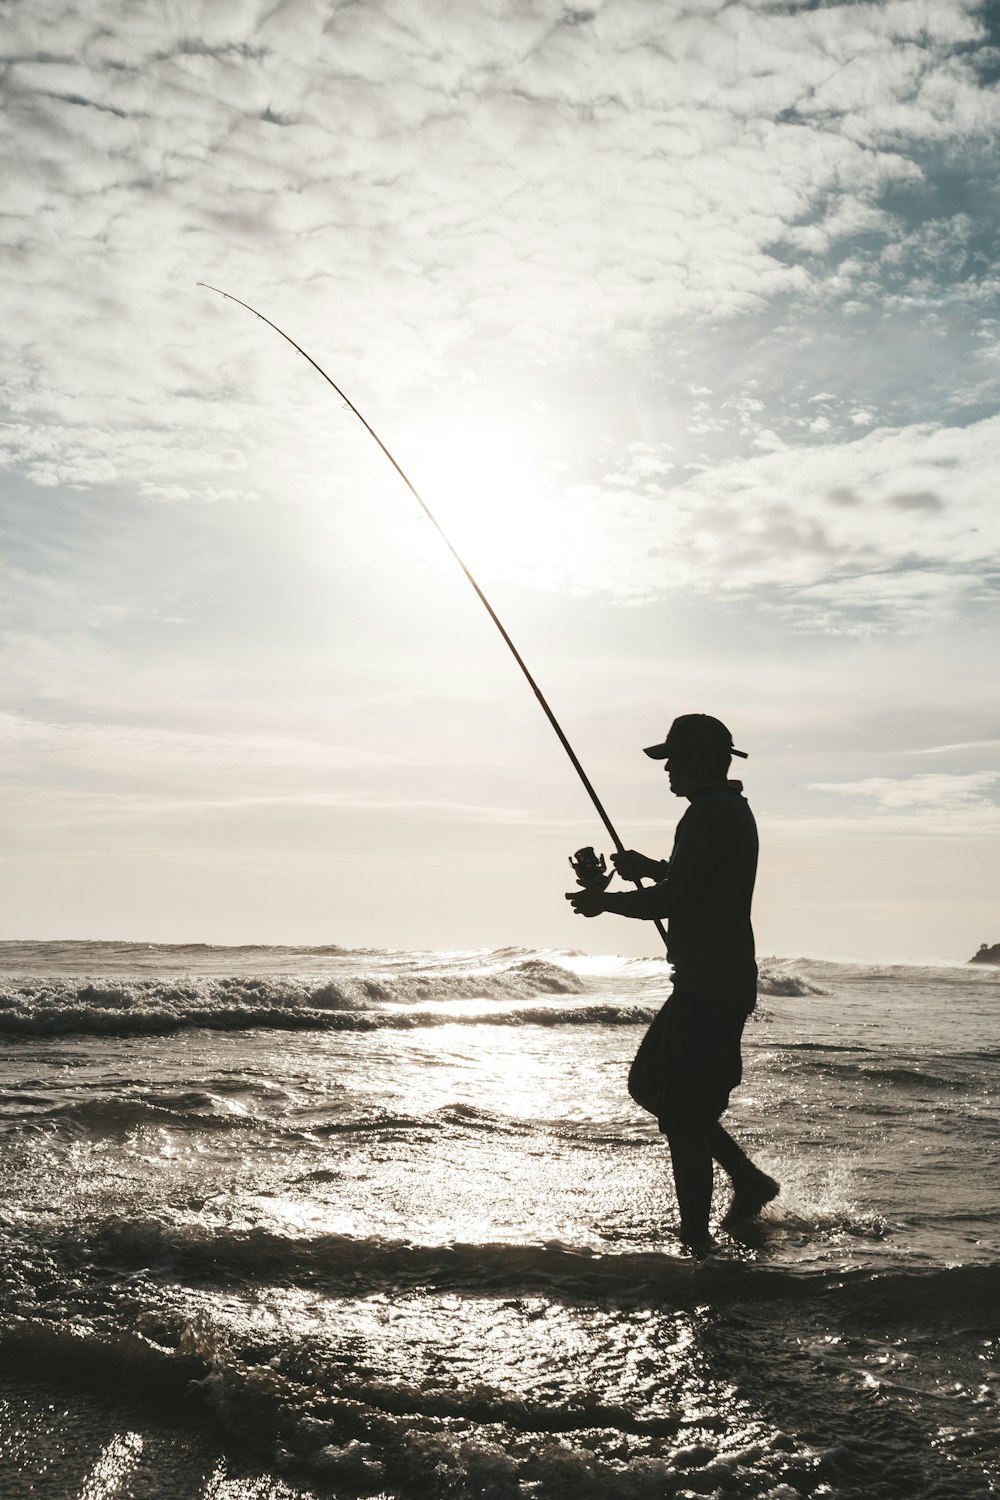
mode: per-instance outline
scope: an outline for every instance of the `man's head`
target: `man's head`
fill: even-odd
[[[687,796],[699,787],[726,780],[732,755],[746,758],[746,753],[734,748],[731,733],[721,721],[708,714],[685,714],[674,720],[664,741],[646,748],[644,753],[652,758],[665,761],[672,791],[679,796]]]

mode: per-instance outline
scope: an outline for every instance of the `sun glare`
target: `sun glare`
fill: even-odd
[[[564,522],[557,478],[541,457],[529,436],[495,424],[457,424],[428,427],[400,445],[399,460],[452,544],[479,580],[514,582],[552,588],[565,577]],[[447,556],[431,526],[422,527],[419,548],[431,563]]]

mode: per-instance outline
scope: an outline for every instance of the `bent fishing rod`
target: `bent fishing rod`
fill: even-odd
[[[568,757],[602,822],[618,853],[625,853],[625,847],[563,729],[525,662],[483,590],[409,477],[363,414],[323,368],[288,334],[256,309],[232,294],[200,281],[198,285],[240,305],[276,332],[311,365],[333,390],[371,436],[404,483],[458,565],[505,642]],[[661,921],[655,918],[654,925],[666,945],[667,937]],[[642,881],[637,877],[632,883],[642,889]]]

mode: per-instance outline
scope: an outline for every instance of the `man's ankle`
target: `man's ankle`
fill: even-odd
[[[717,1248],[717,1243],[708,1230],[692,1232],[682,1227],[680,1233],[681,1249],[696,1259],[703,1259],[710,1254]]]

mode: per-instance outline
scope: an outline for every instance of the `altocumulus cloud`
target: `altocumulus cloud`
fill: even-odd
[[[1000,772],[930,773],[898,778],[876,777],[833,783],[814,783],[811,789],[852,800],[856,814],[874,806],[879,823],[887,829],[900,829],[942,833],[960,833],[990,836],[1000,827]]]
[[[783,612],[795,625],[820,630],[845,628],[837,609],[848,605],[854,630],[872,628],[954,602],[958,595],[989,596],[996,586],[998,535],[992,465],[1000,444],[1000,419],[993,418],[959,429],[921,424],[902,429],[877,429],[846,444],[816,444],[721,461],[702,473],[676,481],[664,453],[628,451],[600,483],[571,485],[567,491],[564,556],[570,577],[597,591],[612,577],[619,593],[635,598],[651,597],[662,587],[724,588],[734,593],[765,589],[767,607]]]
[[[615,0],[571,10],[552,0],[474,5],[234,0],[181,8],[41,1],[6,15],[3,256],[2,461],[42,486],[120,483],[162,497],[257,494],[246,458],[268,400],[276,431],[297,431],[294,393],[276,398],[260,329],[192,291],[195,279],[219,282],[265,304],[318,351],[333,347],[366,390],[396,396],[432,387],[443,406],[468,385],[499,389],[525,367],[570,391],[581,369],[612,367],[660,383],[643,443],[615,461],[596,443],[547,486],[551,505],[588,519],[592,542],[567,559],[561,581],[641,598],[667,585],[822,588],[849,574],[878,579],[891,569],[916,579],[913,589],[855,584],[853,606],[892,613],[927,594],[927,570],[979,588],[994,539],[985,474],[998,435],[987,410],[997,388],[997,328],[982,319],[996,287],[983,212],[936,189],[938,166],[964,152],[981,178],[1000,116],[997,93],[982,78],[989,38],[973,0],[821,6],[693,0]],[[916,391],[906,353],[947,343],[950,368],[967,370],[958,407],[930,411],[944,379]],[[886,318],[903,340],[900,368],[859,375],[855,341],[877,339]],[[729,371],[752,349],[758,374],[735,383]],[[946,313],[962,337],[939,334]]]

